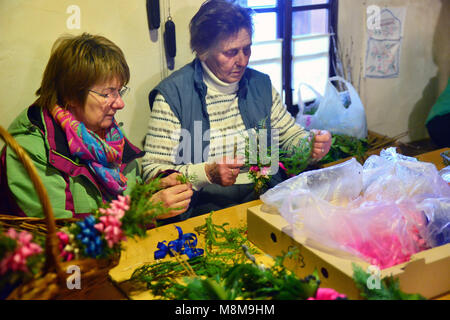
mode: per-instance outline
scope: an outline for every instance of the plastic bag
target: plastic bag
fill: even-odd
[[[280,183],[273,188],[264,193],[260,198],[265,202],[270,202],[278,208],[284,203],[286,194],[291,194],[295,196],[296,193],[302,193],[306,191],[314,194],[315,198],[325,201],[327,203],[344,206],[355,199],[359,196],[363,185],[362,172],[363,167],[353,158],[345,162],[334,166],[316,170],[308,171],[284,181]]]
[[[427,247],[433,247],[445,244],[450,242],[450,187],[447,182],[443,179],[442,171],[438,171],[435,165],[431,163],[418,161],[416,158],[407,157],[397,153],[395,147],[380,151],[380,156],[372,156],[367,159],[363,167],[363,187],[364,201],[393,201],[397,202],[409,200],[416,204],[416,210],[420,211],[425,217],[427,223],[418,231],[420,234],[420,238],[424,239]]]
[[[282,183],[263,194],[261,198],[265,204],[276,207],[278,211],[292,226],[296,235],[305,239],[305,244],[320,250],[333,253],[338,256],[347,258],[346,253],[350,253],[382,268],[388,267],[409,260],[411,255],[424,249],[449,242],[450,214],[450,187],[443,181],[434,165],[399,155],[393,149],[389,149],[378,156],[371,156],[362,167],[353,159],[328,168],[305,172]]]
[[[427,244],[432,247],[443,245],[450,242],[450,198],[428,198],[420,203],[419,207],[425,214],[428,221],[429,221],[423,235],[423,238],[427,239]]]
[[[319,107],[322,100],[323,100],[323,96],[317,91],[313,87],[306,83],[300,83],[298,87],[298,99],[299,111],[296,117],[296,122],[300,124],[303,127],[308,130],[320,127],[322,125],[317,117],[313,116]],[[308,106],[306,106],[302,98],[301,91],[302,86],[310,89],[315,96],[314,102]]]
[[[440,175],[445,182],[450,183],[450,166],[448,166],[439,171]]]
[[[299,96],[299,112],[296,118],[296,122],[303,126],[306,130],[315,129],[325,129],[332,133],[352,136],[361,139],[367,138],[367,122],[364,108],[358,94],[352,85],[347,81],[340,77],[336,76],[329,79],[326,87],[324,96],[321,95],[309,85],[301,83],[300,86],[304,85],[311,89],[317,97],[319,104],[316,111],[313,115],[304,114],[305,108],[304,104],[301,98],[301,91],[299,86],[298,92]],[[338,92],[331,81],[342,81],[346,86],[348,91]],[[349,104],[345,102],[349,100]]]
[[[427,198],[446,197],[450,197],[450,188],[440,175],[435,165],[431,163],[418,161],[416,158],[407,157],[396,152],[394,147],[380,151],[380,156],[374,155],[369,157],[365,162],[363,168],[364,173],[363,178],[363,192],[366,201],[380,201],[384,200],[399,201],[403,199],[411,199],[418,203]]]

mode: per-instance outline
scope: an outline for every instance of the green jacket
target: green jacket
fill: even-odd
[[[449,77],[447,86],[435,103],[430,111],[426,120],[426,124],[427,124],[433,119],[438,116],[442,116],[450,113],[450,79]]]
[[[89,168],[81,163],[70,154],[64,132],[47,111],[34,105],[24,111],[13,121],[8,130],[15,139],[28,153],[46,189],[56,218],[65,218],[78,217],[91,213],[104,203],[111,201],[113,197],[97,181]],[[15,153],[9,148],[5,148],[2,153],[1,184],[2,200],[1,213],[5,213],[38,217],[43,217],[41,205],[35,189],[29,176]],[[125,195],[129,193],[140,178],[140,171],[137,159],[144,153],[126,139],[121,170],[128,179]]]

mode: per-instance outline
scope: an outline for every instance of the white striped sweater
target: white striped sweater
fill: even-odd
[[[188,176],[195,176],[195,181],[193,187],[197,190],[210,183],[205,172],[205,162],[193,164],[177,164],[175,154],[179,145],[181,124],[161,94],[157,94],[148,124],[148,130],[145,140],[144,150],[145,154],[142,161],[143,177],[145,181],[155,176],[160,172],[169,169],[177,170]],[[238,109],[238,100],[236,92],[225,92],[224,88],[216,85],[208,79],[204,79],[207,86],[206,104],[210,122],[210,145],[208,155],[204,155],[203,160],[207,156],[207,163],[226,155],[232,156],[235,150],[235,141],[238,141],[236,155],[244,155],[245,143],[244,137],[247,136],[246,129]],[[308,134],[306,130],[297,124],[282,102],[279,93],[272,86],[272,100],[271,123],[272,129],[278,129],[280,147],[286,151],[298,144],[301,138],[305,138]],[[239,184],[251,182],[247,173],[240,173],[235,183]],[[213,81],[223,83],[215,77]]]

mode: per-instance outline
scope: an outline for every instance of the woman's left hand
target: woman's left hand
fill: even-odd
[[[163,206],[171,210],[167,213],[163,215],[156,217],[156,219],[164,219],[176,216],[182,214],[188,210],[192,195],[193,195],[193,191],[190,184],[180,184],[174,186],[168,187],[159,191],[152,196],[150,200],[156,203],[161,202]]]
[[[322,159],[329,151],[331,147],[331,133],[326,130],[319,130],[313,129],[310,131],[314,133],[314,140],[312,154],[312,158],[318,160]]]

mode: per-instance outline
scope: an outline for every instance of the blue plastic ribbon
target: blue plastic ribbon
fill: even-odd
[[[103,250],[103,246],[100,232],[95,228],[96,220],[91,214],[82,221],[76,223],[80,228],[80,232],[76,236],[77,239],[81,241],[81,242],[84,247],[84,254],[87,256],[94,257],[94,258],[102,254]]]
[[[168,254],[173,257],[175,252],[180,254],[186,254],[190,259],[199,256],[203,254],[204,250],[196,247],[197,243],[197,236],[193,233],[189,233],[183,234],[182,228],[175,226],[178,231],[178,239],[171,241],[166,245],[166,240],[159,242],[157,246],[158,250],[154,252],[154,259],[162,259]]]

